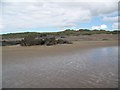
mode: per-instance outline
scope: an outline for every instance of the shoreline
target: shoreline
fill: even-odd
[[[41,46],[21,47],[17,46],[11,47],[4,47],[2,52],[3,58],[2,62],[3,66],[3,87],[6,88],[35,88],[47,88],[45,87],[52,88],[66,88],[70,87],[75,88],[91,88],[95,87],[99,88],[102,87],[106,88],[110,87],[112,88],[116,88],[118,83],[118,78],[117,67],[118,63],[117,52],[117,48],[113,48],[117,46],[117,41],[88,41],[86,42],[74,42],[74,44],[69,45],[65,45],[45,46]]]
[[[16,54],[14,55],[22,56],[26,57],[26,56],[28,57],[32,55],[33,56],[41,56],[52,55],[52,54],[54,55],[63,54],[63,55],[68,53],[72,53],[77,51],[81,51],[88,50],[94,48],[105,47],[114,46],[118,46],[118,41],[80,41],[78,42],[79,41],[75,42],[72,44],[64,44],[60,45],[46,46],[30,46],[26,47],[20,46],[6,46],[2,47],[3,56],[5,54],[9,55],[8,56],[12,55]]]

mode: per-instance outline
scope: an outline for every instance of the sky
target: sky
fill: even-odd
[[[75,30],[82,29],[89,29],[93,30],[96,29],[100,30],[101,29],[110,30],[114,30],[118,29],[118,24],[119,26],[118,19],[118,0],[87,0],[83,2],[83,0],[2,0],[0,3],[0,33],[6,33],[25,32],[53,32],[62,31],[66,29],[77,29]]]

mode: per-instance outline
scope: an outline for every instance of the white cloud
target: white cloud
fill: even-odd
[[[65,27],[74,26],[76,22],[80,22],[80,21],[82,22],[89,21],[91,15],[89,10],[83,10],[82,8],[76,9],[76,8],[71,10],[67,7],[62,7],[59,5],[52,3],[26,3],[28,4],[24,3],[25,4],[21,3],[23,4],[16,4],[18,5],[11,4],[13,5],[7,4],[9,5],[4,6],[3,16],[5,25],[10,27],[12,28],[14,27],[19,28],[23,28],[21,27],[25,28],[40,27],[55,27],[53,26],[58,27]]]
[[[107,25],[101,25],[99,26],[92,26],[92,30],[97,29],[98,30],[103,29],[107,29],[108,28]]]
[[[0,18],[0,33],[1,33],[4,27],[2,22],[2,18]]]
[[[108,28],[107,25],[101,25],[100,29],[104,29]]]
[[[97,29],[97,30],[101,27],[99,26],[92,26],[92,30]]]
[[[0,34],[2,32],[3,26],[0,22]]]
[[[117,22],[118,20],[118,16],[114,16],[116,17],[103,17],[103,20],[109,22]]]
[[[73,0],[5,0],[2,2],[45,2],[43,1],[52,2],[73,2]],[[120,0],[85,0],[84,2],[111,2],[115,1],[118,2]],[[74,2],[82,2],[84,1],[82,0],[74,0]]]
[[[113,30],[116,29],[118,30],[118,24],[120,29],[120,22],[118,21],[119,19],[117,18],[120,18],[120,16],[116,16],[114,17],[104,17],[103,20],[108,22],[112,22],[113,24],[112,23],[112,28]]]
[[[3,28],[3,26],[0,22],[0,30],[4,29]]]
[[[14,0],[11,2],[9,2],[13,0],[3,0],[5,1],[2,3],[3,9],[3,23],[5,27],[4,31],[5,30],[11,28],[15,29],[14,30],[22,28],[31,28],[48,27],[57,27],[61,28],[66,27],[71,27],[76,26],[76,23],[90,21],[93,16],[97,16],[107,14],[113,13],[113,12],[117,11],[117,1],[119,0],[106,0],[106,4],[104,1],[102,2],[90,2],[90,0],[88,1],[86,2],[81,2],[78,0],[74,0],[74,2],[71,0],[73,2],[64,2],[63,0],[57,1],[59,0],[53,1],[55,0],[49,0],[49,2],[46,0],[39,0],[41,1],[35,0],[31,0],[27,2],[25,2],[22,0]],[[103,26],[99,28],[105,28],[105,26]],[[91,1],[95,1],[93,0],[91,0]],[[17,2],[20,1],[22,2]]]
[[[116,22],[118,23],[113,23],[112,28],[115,29],[120,29],[120,23]]]

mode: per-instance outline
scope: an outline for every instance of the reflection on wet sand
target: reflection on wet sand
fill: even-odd
[[[46,56],[44,55],[42,56],[37,53],[33,58],[32,54],[27,57],[20,55],[20,54],[24,52],[20,49],[18,54],[18,52],[14,53],[12,53],[16,51],[11,52],[3,51],[3,87],[8,88],[83,88],[81,87],[89,88],[93,87],[94,88],[113,88],[118,86],[118,57],[117,53],[118,49],[116,46],[112,46],[108,47],[102,47],[86,49],[80,49],[74,52],[72,52],[61,54],[51,54]]]

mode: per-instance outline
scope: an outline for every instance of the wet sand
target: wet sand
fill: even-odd
[[[118,82],[117,65],[117,50],[116,45],[117,47],[117,41],[82,41],[80,42],[74,42],[74,44],[65,45],[45,46],[35,46],[27,47],[15,46],[11,46],[3,47],[3,74],[3,87],[6,88],[79,88],[86,87],[84,88],[96,87],[101,88],[110,87],[112,88],[117,87]]]
[[[31,46],[27,47],[17,46],[6,46],[2,48],[3,50],[3,54],[4,52],[7,57],[12,56],[9,54],[13,54],[11,55],[15,54],[14,56],[18,55],[22,55],[22,57],[28,57],[25,55],[31,56],[32,53],[32,56],[41,55],[39,56],[49,55],[53,54],[53,55],[57,54],[61,54],[73,52],[75,51],[76,52],[78,50],[86,50],[92,48],[105,47],[110,46],[114,46],[118,45],[118,41],[75,41],[77,42],[73,42],[73,44],[63,44],[59,45],[47,46]],[[5,53],[6,52],[8,53]]]

